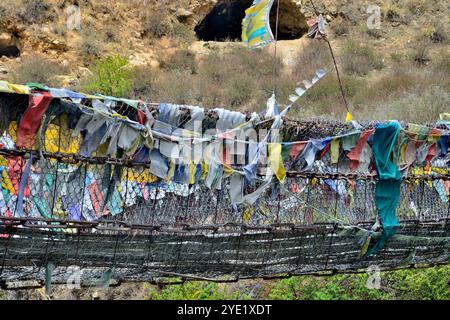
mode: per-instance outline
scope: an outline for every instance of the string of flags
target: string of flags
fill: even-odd
[[[244,114],[223,109],[215,109],[218,118],[215,131],[205,135],[202,124],[196,130],[194,121],[204,122],[205,110],[194,106],[184,106],[160,103],[155,118],[145,102],[101,96],[90,96],[64,89],[54,89],[39,85],[17,85],[0,81],[1,112],[0,131],[0,150],[12,150],[19,149],[63,153],[68,158],[73,154],[89,157],[97,156],[118,159],[125,157],[132,160],[138,166],[125,170],[120,166],[103,166],[101,171],[86,170],[84,180],[72,178],[80,175],[83,166],[66,164],[60,166],[61,175],[66,177],[55,206],[51,205],[51,190],[55,190],[53,174],[43,175],[31,152],[29,159],[0,156],[0,214],[4,216],[20,215],[31,210],[31,215],[49,217],[52,210],[69,215],[71,220],[94,220],[102,216],[117,215],[127,207],[134,206],[139,199],[160,199],[168,191],[180,196],[188,196],[201,185],[210,190],[228,190],[231,204],[252,207],[271,187],[286,184],[287,172],[312,172],[369,175],[377,174],[396,178],[383,180],[383,188],[392,192],[376,194],[376,203],[383,209],[386,202],[392,210],[379,211],[386,234],[366,252],[373,253],[382,248],[386,240],[393,235],[398,226],[395,208],[398,202],[400,176],[417,175],[450,175],[450,121],[443,115],[437,128],[411,124],[402,127],[396,122],[379,123],[373,129],[365,129],[360,126],[340,135],[302,141],[296,141],[285,134],[282,141],[274,134],[282,128],[283,119],[293,104],[327,73],[319,68],[312,80],[303,82],[290,98],[291,104],[280,113],[274,94],[268,101],[264,120],[255,112],[249,120]],[[450,194],[450,181],[445,178],[425,182],[430,188],[434,188],[442,201],[448,203]],[[273,121],[269,131],[261,140],[255,137],[234,137],[234,133],[243,133],[266,121]],[[28,95],[28,106],[18,118],[13,107],[15,94]],[[326,178],[324,185],[341,197],[345,197],[348,192],[331,180]],[[116,108],[124,104],[136,110],[134,118],[117,113]],[[181,121],[181,108],[189,109],[191,118]],[[233,154],[245,161],[238,164],[231,161]],[[32,186],[42,186],[39,195],[33,194]],[[255,186],[250,193],[245,193],[246,186]],[[79,196],[79,189],[84,190],[82,202]],[[31,200],[31,207],[24,204]]]

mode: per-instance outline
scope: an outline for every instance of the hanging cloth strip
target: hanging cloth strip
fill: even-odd
[[[286,171],[284,166],[283,163],[282,155],[281,154],[282,148],[280,143],[270,143],[268,144],[269,150],[268,149],[269,155],[269,164],[272,171],[274,172],[280,183],[284,183],[286,176]]]
[[[382,236],[368,251],[368,255],[374,254],[383,248],[387,240],[395,234],[400,225],[396,215],[396,211],[400,197],[401,175],[396,165],[392,162],[391,157],[393,152],[394,146],[400,131],[400,125],[396,122],[390,122],[390,123],[379,125],[375,130],[373,137],[373,152],[377,169],[378,170],[379,180],[376,187],[375,200],[379,215],[383,228]]]
[[[367,141],[372,134],[374,130],[368,130],[370,131],[363,132],[360,137],[359,140],[356,145],[347,155],[351,162],[350,163],[350,168],[352,172],[355,172],[358,167],[360,162],[360,158]]]
[[[19,217],[23,217],[23,213],[24,197],[25,190],[28,184],[28,180],[30,175],[31,168],[33,160],[33,154],[30,154],[30,158],[28,161],[27,165],[26,165],[21,177],[19,186],[17,204],[17,209],[16,216]]]
[[[30,95],[29,100],[29,105],[22,118],[20,121],[17,134],[17,142],[16,144],[18,148],[24,148],[31,149],[35,142],[35,138],[41,124],[42,119],[53,98],[48,92],[42,92],[44,93]]]

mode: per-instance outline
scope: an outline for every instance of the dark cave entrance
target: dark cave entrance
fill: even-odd
[[[14,58],[19,57],[21,53],[19,48],[17,46],[13,45],[8,45],[4,46],[0,44],[0,57],[4,57],[3,56],[10,58]]]
[[[208,41],[241,41],[242,21],[245,16],[245,10],[251,6],[253,0],[222,0],[214,6],[201,22],[200,21],[194,29],[199,40]],[[300,38],[308,31],[308,27],[306,23],[306,19],[299,10],[294,3],[288,0],[280,0],[280,14],[278,32],[278,40],[291,40]],[[270,18],[270,22],[273,33],[275,34],[276,18],[276,2],[272,7]]]

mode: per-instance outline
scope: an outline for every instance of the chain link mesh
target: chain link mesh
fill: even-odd
[[[56,266],[51,278],[55,282],[65,282],[71,277],[70,266],[80,267],[82,282],[97,279],[112,269],[114,280],[149,280],[159,276],[177,276],[216,279],[232,279],[313,273],[326,270],[341,272],[355,271],[374,264],[387,269],[413,263],[439,264],[449,262],[450,212],[449,201],[442,198],[435,185],[445,186],[449,183],[448,158],[432,164],[445,172],[431,175],[406,175],[402,185],[398,216],[401,221],[401,228],[385,249],[371,257],[360,256],[361,248],[359,241],[376,220],[375,191],[377,176],[366,172],[349,172],[346,154],[341,149],[337,164],[329,165],[329,153],[314,162],[313,170],[301,173],[294,167],[289,168],[285,184],[276,183],[263,194],[253,206],[232,204],[230,197],[230,177],[223,178],[221,190],[210,190],[203,184],[180,184],[159,179],[149,172],[149,162],[140,162],[130,157],[106,156],[98,150],[88,157],[82,156],[79,149],[84,134],[73,135],[81,114],[79,104],[63,99],[53,99],[45,115],[33,149],[16,149],[17,125],[28,106],[28,95],[0,94],[0,131],[6,144],[0,147],[3,202],[0,206],[0,280],[5,281],[32,279],[45,279],[49,261]],[[352,129],[351,124],[325,120],[297,121],[286,119],[281,130],[283,142],[302,141],[340,135]],[[138,109],[118,100],[113,109],[114,113],[138,122]],[[207,110],[202,125],[202,131],[216,127],[217,113]],[[19,208],[18,198],[23,175],[31,161],[29,179],[23,190],[23,208]],[[190,119],[190,108],[184,108],[178,124],[180,128]],[[245,195],[256,190],[263,182],[245,186]],[[92,100],[82,100],[84,111],[93,109]],[[270,128],[270,121],[257,125],[258,130]],[[147,105],[154,117],[158,112],[157,106]],[[374,123],[362,123],[364,129],[374,129]]]

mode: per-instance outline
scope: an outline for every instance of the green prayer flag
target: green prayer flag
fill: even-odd
[[[377,169],[378,170],[379,180],[376,187],[375,200],[376,205],[381,222],[383,226],[383,232],[381,237],[368,251],[368,255],[373,254],[384,248],[386,241],[395,234],[400,225],[397,218],[396,213],[397,206],[400,198],[401,174],[396,165],[391,159],[395,143],[400,131],[400,125],[396,122],[389,122],[391,123],[381,125],[377,127],[373,136],[373,152]]]

